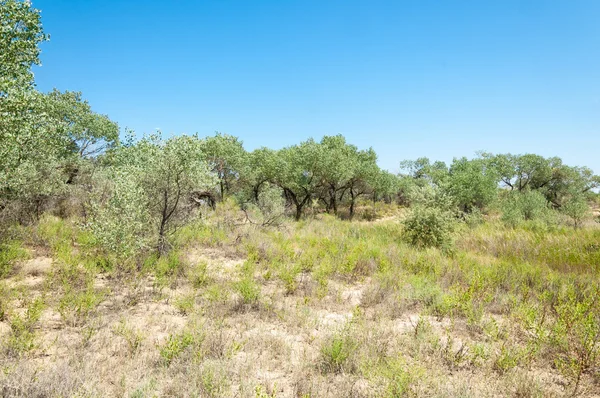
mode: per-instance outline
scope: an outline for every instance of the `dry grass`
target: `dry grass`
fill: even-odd
[[[74,224],[54,219],[45,220],[27,242],[31,260],[17,260],[9,276],[0,281],[1,304],[0,335],[2,343],[0,390],[3,397],[89,396],[140,397],[164,396],[193,397],[437,397],[546,397],[571,395],[596,396],[600,393],[600,356],[593,332],[598,329],[599,302],[590,299],[598,287],[597,229],[561,229],[540,233],[526,229],[512,230],[490,223],[461,232],[454,253],[413,249],[401,241],[402,229],[396,218],[375,222],[343,222],[321,214],[314,219],[273,230],[213,221],[181,229],[175,255],[126,271],[108,266],[85,245]]]

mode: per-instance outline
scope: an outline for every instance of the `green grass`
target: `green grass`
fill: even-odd
[[[21,241],[15,240],[5,242],[0,244],[0,278],[4,278],[8,276],[12,273],[14,265],[16,261],[24,259],[28,257],[28,253],[23,247]]]

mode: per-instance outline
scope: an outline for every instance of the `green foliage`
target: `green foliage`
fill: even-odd
[[[279,186],[266,182],[259,187],[258,197],[249,203],[242,203],[240,207],[245,211],[247,219],[251,222],[263,226],[280,226],[285,215],[285,203],[284,192]]]
[[[9,335],[5,343],[5,348],[10,355],[19,356],[35,348],[35,327],[40,318],[45,305],[44,301],[42,297],[38,297],[28,303],[25,313],[21,315],[13,312],[8,315],[8,319],[11,330]]]
[[[565,165],[559,157],[546,158],[532,154],[519,155],[505,154],[499,155],[483,154],[483,158],[487,160],[490,167],[498,173],[501,183],[512,191],[524,192],[529,191],[535,191],[543,194],[547,201],[556,207],[561,207],[564,201],[569,198],[572,192],[584,193],[589,192],[600,185],[600,177],[594,175],[590,169],[585,167],[573,167]]]
[[[58,305],[58,311],[65,322],[71,326],[78,326],[85,323],[93,313],[98,305],[104,298],[104,294],[94,288],[93,283],[89,283],[85,288],[82,289],[66,284],[66,291],[60,299]]]
[[[40,18],[40,12],[31,6],[29,2],[14,0],[2,0],[0,4],[0,14],[2,18],[0,22],[0,92],[4,91],[5,87],[11,85],[20,85],[28,83],[32,80],[31,65],[40,65],[39,55],[40,53],[39,44],[49,38],[43,31]]]
[[[246,276],[235,284],[235,290],[240,294],[241,298],[243,304],[251,306],[257,306],[260,298],[260,288],[250,276]]]
[[[119,142],[119,129],[116,123],[112,122],[107,116],[94,113],[87,101],[83,99],[81,92],[61,92],[55,89],[46,96],[46,113],[50,115],[53,119],[62,121],[60,127],[62,136],[68,137],[70,144],[68,148],[73,152],[77,153],[80,157],[85,158],[97,155],[114,146]]]
[[[453,214],[446,210],[435,207],[430,207],[419,205],[411,209],[409,213],[403,221],[404,229],[404,236],[407,242],[418,247],[435,247],[445,249],[450,249],[453,242],[453,232],[456,226],[456,222]]]
[[[350,359],[357,348],[357,343],[346,333],[341,333],[335,334],[322,345],[320,351],[320,368],[323,373],[341,373],[354,371],[354,365]]]
[[[219,192],[222,199],[235,188],[240,179],[250,172],[247,168],[247,153],[243,147],[243,143],[236,137],[225,134],[218,133],[214,136],[205,138],[201,143],[201,151],[208,164],[210,170],[217,176],[219,183]]]
[[[160,254],[166,253],[170,247],[169,239],[171,232],[192,214],[193,207],[190,200],[192,193],[209,189],[214,186],[215,180],[203,158],[200,141],[196,137],[180,136],[165,141],[158,135],[152,135],[144,138],[137,142],[118,147],[110,154],[114,164],[108,168],[109,177],[105,179],[107,186],[94,196],[90,208],[90,219],[87,225],[107,250],[114,252],[125,252],[125,255],[131,255],[154,244]]]
[[[460,209],[466,213],[471,213],[475,209],[482,210],[489,206],[497,197],[497,176],[493,169],[488,168],[485,160],[481,159],[468,160],[464,157],[459,159],[454,159],[449,171],[449,175],[446,181],[442,186],[454,200]]]
[[[12,271],[14,264],[17,260],[27,258],[27,251],[24,250],[20,241],[13,240],[11,241],[7,241],[3,243],[0,243],[0,278],[3,278],[9,275]]]
[[[583,195],[575,195],[564,201],[564,202],[560,209],[562,213],[569,217],[571,221],[576,228],[580,227],[585,219],[590,217],[591,213],[590,208],[586,199]]]
[[[169,335],[165,343],[159,346],[159,353],[162,361],[165,366],[168,366],[183,353],[185,349],[193,345],[195,341],[194,335],[191,332],[185,331],[179,334],[173,335]]]
[[[208,265],[206,261],[201,261],[191,267],[188,271],[188,278],[190,282],[194,288],[199,288],[203,287],[207,285],[209,281],[209,277],[207,271]]]
[[[53,198],[66,193],[77,169],[78,155],[90,154],[89,149],[99,142],[114,142],[117,138],[119,128],[106,117],[96,115],[78,93],[61,93],[57,91],[46,95],[35,90],[31,66],[39,63],[39,44],[48,39],[41,26],[40,15],[27,1],[6,0],[0,2],[1,27],[0,35],[0,106],[2,113],[0,120],[0,194],[0,219],[23,222],[37,220]]]
[[[539,191],[526,191],[520,192],[516,191],[508,193],[502,204],[502,220],[506,225],[514,227],[525,221],[539,221],[545,223],[551,223],[554,215],[551,210],[545,197]]]
[[[581,292],[577,293],[571,288],[564,296],[559,298],[558,303],[554,308],[557,316],[557,320],[552,331],[551,339],[558,354],[555,360],[556,367],[573,382],[573,396],[577,393],[583,375],[600,366],[600,306],[598,302],[599,293],[598,289],[583,293],[583,298],[577,297]]]

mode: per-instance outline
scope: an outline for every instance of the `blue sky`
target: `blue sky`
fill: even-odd
[[[396,172],[400,160],[427,156],[436,160],[451,161],[453,157],[473,156],[476,150],[561,156],[568,164],[588,166],[600,173],[600,0],[550,0],[344,1],[314,0],[292,1],[174,0],[170,1],[94,0],[32,0],[35,7],[42,10],[42,21],[52,40],[42,45],[42,67],[35,69],[38,88],[82,91],[96,112],[107,114],[123,128],[133,128],[139,135],[160,128],[166,135],[197,132],[204,136],[219,131],[239,136],[249,150],[262,146],[278,148],[312,137],[341,133],[360,148],[374,147],[381,166]]]

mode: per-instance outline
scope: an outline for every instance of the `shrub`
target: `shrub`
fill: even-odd
[[[418,247],[435,247],[444,249],[448,249],[452,246],[453,240],[453,232],[456,225],[456,221],[451,212],[435,207],[416,206],[412,209],[403,222],[405,239],[411,244]]]
[[[159,346],[159,353],[162,361],[165,366],[168,366],[186,350],[190,346],[195,343],[195,337],[189,331],[185,331],[177,335],[169,335],[165,343]]]
[[[351,360],[352,355],[358,346],[355,341],[345,334],[336,334],[323,344],[320,351],[321,357],[320,368],[323,373],[341,373],[350,371],[353,371],[354,367]]]
[[[243,304],[253,306],[253,307],[257,305],[260,297],[260,288],[254,281],[251,277],[245,277],[237,283],[235,287],[238,293],[240,294]]]
[[[577,196],[572,198],[571,198],[562,205],[560,209],[562,213],[569,217],[573,224],[576,228],[580,227],[582,223],[586,218],[590,216],[590,208],[585,198],[581,196]]]
[[[520,224],[524,221],[540,221],[550,223],[553,214],[545,197],[539,191],[526,191],[524,192],[511,192],[502,204],[502,220],[506,225],[514,227]]]
[[[281,224],[285,216],[285,202],[283,190],[278,186],[268,183],[264,183],[255,199],[249,202],[245,202],[244,195],[239,198],[240,206],[245,213],[247,220],[252,223],[264,226],[276,226]]]

